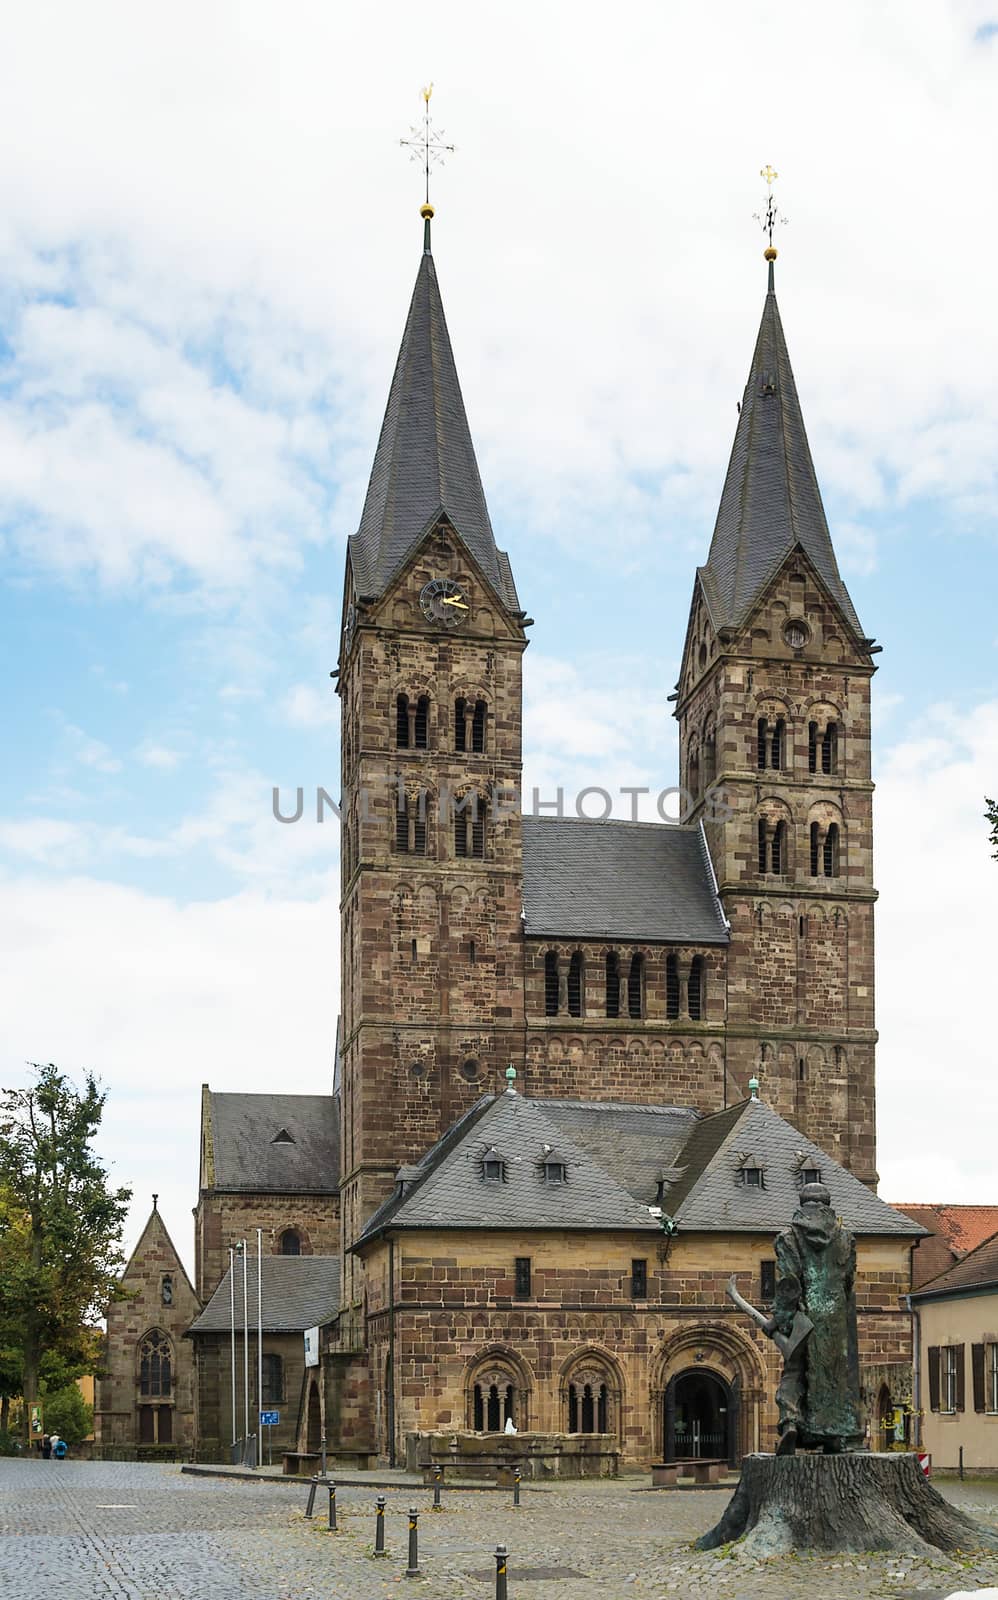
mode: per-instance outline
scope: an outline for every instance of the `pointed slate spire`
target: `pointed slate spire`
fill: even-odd
[[[740,626],[779,564],[798,543],[805,550],[860,641],[864,634],[839,571],[822,503],[776,299],[773,264],[776,251],[769,252],[769,285],[707,562],[700,572],[718,628]]]
[[[382,594],[430,525],[442,514],[450,521],[499,597],[514,611],[518,605],[507,558],[496,547],[447,328],[430,242],[431,207],[424,206],[424,245],[358,532],[349,543],[359,592],[368,597]]]

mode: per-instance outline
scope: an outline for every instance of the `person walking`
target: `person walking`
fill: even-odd
[[[50,1459],[52,1452],[52,1441],[50,1435],[44,1434],[41,1443],[41,1454],[43,1459]]]

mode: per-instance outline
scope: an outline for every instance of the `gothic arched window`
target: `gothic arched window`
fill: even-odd
[[[525,1427],[524,1398],[515,1371],[500,1357],[494,1357],[487,1367],[480,1367],[474,1374],[469,1393],[470,1422],[475,1431],[502,1432],[510,1419],[521,1430]]]
[[[139,1382],[140,1394],[144,1397],[169,1397],[172,1387],[172,1347],[169,1338],[162,1330],[154,1329],[149,1332],[142,1341],[139,1350]]]
[[[566,1393],[567,1409],[567,1432],[572,1433],[606,1433],[611,1431],[609,1374],[599,1365],[592,1363],[572,1369]]]

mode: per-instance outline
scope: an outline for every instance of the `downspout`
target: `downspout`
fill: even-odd
[[[386,1401],[389,1450],[389,1465],[393,1470],[396,1465],[395,1406],[395,1272],[394,1241],[389,1234],[388,1238],[389,1264],[388,1289],[389,1307],[388,1341],[389,1345]]]
[[[920,1309],[912,1304],[912,1296],[908,1294],[905,1299],[912,1323],[913,1394],[912,1405],[915,1416],[915,1437],[912,1442],[915,1448],[921,1449],[923,1441],[921,1395],[920,1350],[921,1337],[920,1330]]]

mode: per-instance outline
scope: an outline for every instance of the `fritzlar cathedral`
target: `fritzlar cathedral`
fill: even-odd
[[[384,1462],[478,1448],[513,1421],[538,1472],[607,1470],[693,1456],[731,1461],[774,1442],[777,1357],[723,1294],[730,1274],[757,1305],[772,1297],[772,1235],[789,1221],[802,1183],[821,1180],[857,1238],[862,1375],[873,1444],[883,1415],[911,1392],[909,1336],[904,1301],[917,1225],[876,1198],[874,926],[870,696],[875,650],[838,571],[777,305],[773,263],[707,560],[695,573],[675,705],[688,814],[681,825],[520,815],[522,672],[529,624],[509,558],[495,542],[437,282],[427,207],[423,248],[359,527],[347,546],[337,684],[342,704],[341,1018],[331,1093],[242,1095],[236,1083],[204,1088],[195,1281],[190,1283],[155,1208],[125,1276],[131,1297],[110,1310],[108,1368],[98,1406],[102,1446],[225,1456],[261,1406],[280,1412],[274,1446],[308,1465],[324,1436],[336,1460]],[[256,1229],[262,1229],[263,1359],[252,1352],[252,1413],[232,1418],[229,1247],[250,1240],[250,1326],[255,1329]],[[318,1365],[304,1365],[303,1331],[318,1327]]]

